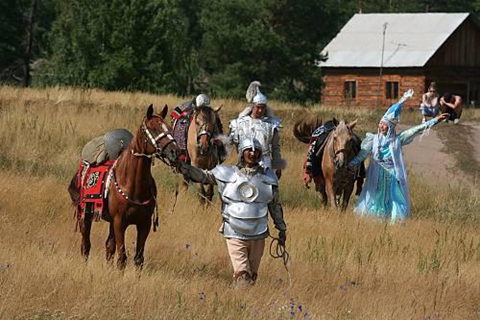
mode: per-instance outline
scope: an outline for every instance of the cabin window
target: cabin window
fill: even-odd
[[[352,81],[350,80],[344,82],[344,95],[345,99],[355,99],[356,97],[357,90],[356,81]]]
[[[387,81],[386,84],[386,99],[398,99],[399,86],[398,82],[391,81]]]

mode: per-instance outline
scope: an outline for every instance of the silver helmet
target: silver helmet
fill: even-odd
[[[249,137],[245,137],[239,142],[238,149],[239,162],[243,162],[243,152],[247,149],[252,149],[253,151],[258,150],[260,151],[259,159],[261,158],[262,154],[262,146],[259,140],[255,138]]]
[[[254,96],[253,101],[252,101],[254,105],[258,105],[261,104],[266,105],[267,103],[267,98],[258,88],[257,90],[257,94]]]
[[[206,106],[210,106],[210,99],[208,95],[204,94],[200,94],[196,97],[195,101],[195,105],[198,107]]]

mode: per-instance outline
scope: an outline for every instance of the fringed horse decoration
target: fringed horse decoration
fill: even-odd
[[[357,155],[360,150],[361,140],[354,134],[353,129],[358,121],[356,120],[350,123],[333,119],[331,123],[333,127],[326,139],[322,143],[322,149],[319,153],[320,158],[318,164],[321,166],[317,172],[322,172],[317,176],[312,177],[315,183],[316,189],[321,195],[323,204],[326,206],[330,200],[331,207],[341,206],[342,211],[347,208],[354,187],[355,181],[357,184],[357,194],[359,194],[363,185],[364,173],[363,163],[361,173],[349,171],[347,166],[350,161]],[[308,141],[304,138],[313,132],[312,128],[301,121],[295,124],[294,129],[294,136],[299,140],[303,142]]]
[[[187,139],[187,150],[191,165],[208,170],[212,169],[221,162],[218,149],[221,142],[218,139],[222,132],[221,123],[218,113],[223,106],[214,109],[209,106],[202,106],[200,107],[195,107],[188,130]],[[202,202],[208,201],[212,201],[214,190],[213,185],[204,186],[203,184],[198,184],[198,190],[200,194]],[[188,181],[186,177],[183,178]]]
[[[157,202],[157,188],[151,172],[152,163],[155,157],[169,165],[175,163],[179,149],[170,133],[170,129],[164,120],[169,108],[165,105],[160,115],[154,114],[153,105],[150,105],[143,121],[130,143],[123,151],[113,165],[109,173],[110,184],[107,188],[108,192],[102,218],[110,223],[109,234],[106,243],[106,257],[108,261],[112,260],[117,250],[117,265],[119,269],[124,269],[127,259],[125,241],[125,232],[129,225],[136,225],[137,231],[136,250],[134,260],[136,266],[142,268],[144,261],[144,247],[152,225],[152,218]],[[93,215],[87,213],[78,215],[78,223],[82,236],[81,253],[87,259],[91,248],[90,237]],[[78,201],[78,180],[75,176],[68,189],[73,201]]]

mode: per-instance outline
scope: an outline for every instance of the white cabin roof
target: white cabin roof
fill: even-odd
[[[400,67],[423,67],[449,37],[468,17],[470,13],[402,13],[400,14],[355,14],[328,45],[322,50],[322,54],[328,54],[328,60],[318,63],[321,67],[380,67],[382,62],[383,29],[386,24],[383,58],[383,67],[391,68]]]

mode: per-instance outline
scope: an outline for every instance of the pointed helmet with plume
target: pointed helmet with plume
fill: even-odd
[[[413,88],[409,90],[405,92],[398,102],[394,104],[389,108],[381,119],[381,121],[394,125],[395,125],[399,122],[399,118],[402,108],[404,102],[413,96],[414,92]]]
[[[252,103],[254,98],[257,94],[259,92],[259,88],[261,85],[262,84],[258,81],[252,81],[249,85],[246,92],[246,99],[248,103]]]

